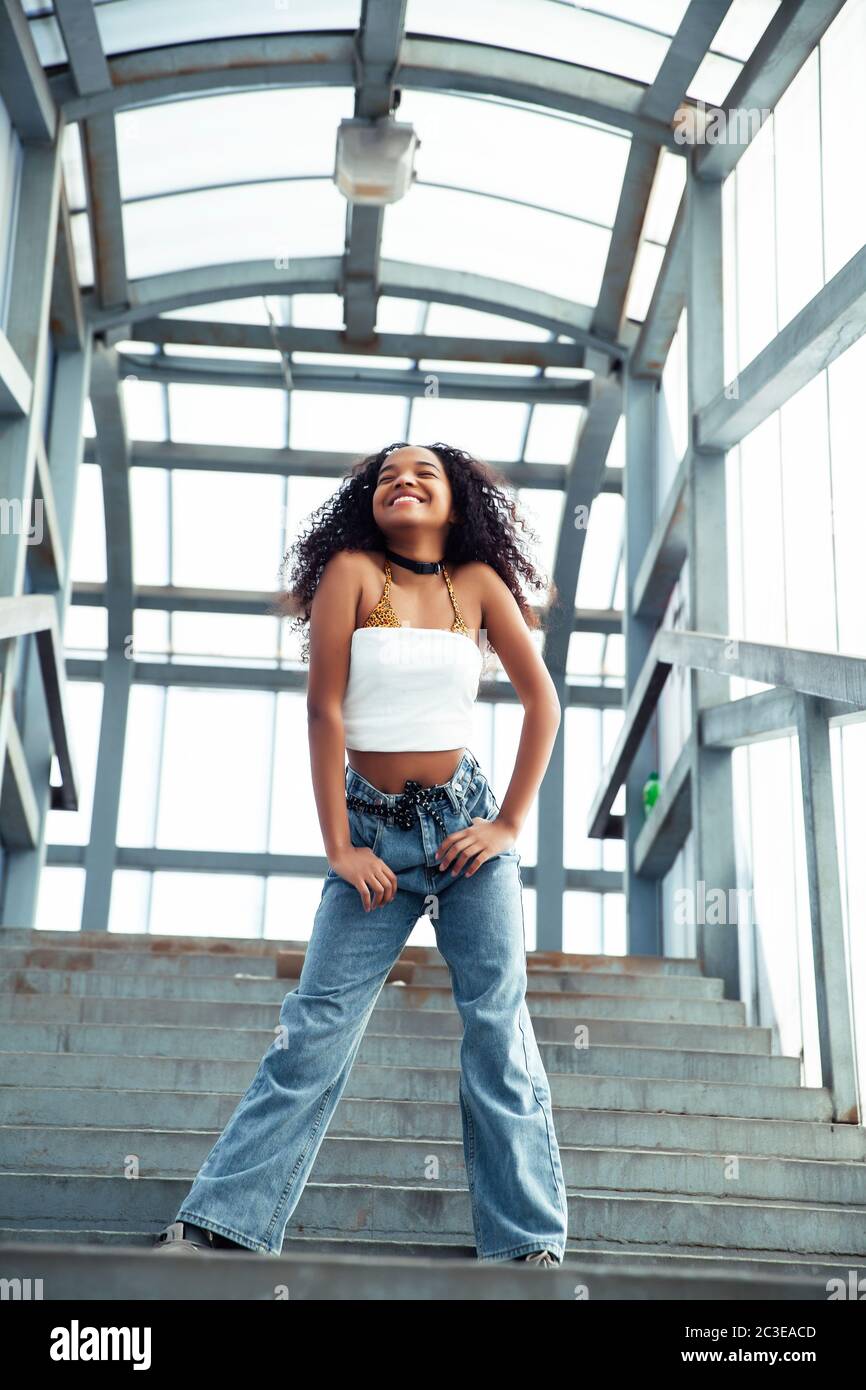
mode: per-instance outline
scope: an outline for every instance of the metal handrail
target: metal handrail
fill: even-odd
[[[688,630],[660,629],[654,638],[627,705],[623,725],[588,815],[588,836],[601,839],[616,831],[615,818],[611,817],[611,807],[629,771],[673,665],[685,666],[726,676],[747,679],[836,702],[852,709],[866,709],[866,658],[841,653],[798,648]]]
[[[51,805],[53,809],[77,810],[79,805],[76,773],[68,734],[69,724],[67,709],[65,667],[55,599],[43,593],[0,597],[0,641],[33,635],[35,639],[45,695],[50,728],[61,776],[61,786],[51,786]]]

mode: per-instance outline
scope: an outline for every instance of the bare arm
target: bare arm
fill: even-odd
[[[359,588],[351,555],[339,551],[326,565],[311,604],[310,615],[310,657],[307,696],[307,710],[312,780],[325,851],[329,859],[351,844],[345,797],[345,734],[342,713],[342,703],[348,679],[351,637],[354,627]]]
[[[546,771],[562,715],[561,707],[554,683],[531,636],[517,602],[506,584],[489,566],[485,566],[483,604],[484,626],[524,709],[524,718],[512,777],[502,802],[498,821],[503,822],[516,836],[522,828]]]
[[[352,846],[346,802],[345,769],[345,734],[342,705],[348,679],[352,636],[360,591],[357,562],[349,552],[341,551],[334,555],[325,566],[310,608],[310,661],[307,702],[310,760],[314,793],[326,855],[333,870],[358,888],[366,909],[371,910],[371,887],[378,906],[396,893],[396,877],[388,867],[367,848]]]

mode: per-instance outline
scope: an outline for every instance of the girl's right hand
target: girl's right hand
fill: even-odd
[[[328,860],[330,866],[337,875],[355,887],[359,893],[366,912],[393,900],[398,888],[396,876],[386,863],[365,846],[349,846]]]

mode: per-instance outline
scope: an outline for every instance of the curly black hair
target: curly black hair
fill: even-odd
[[[536,568],[523,546],[524,536],[537,543],[540,539],[519,513],[505,477],[488,463],[458,448],[440,442],[423,446],[438,457],[446,471],[460,522],[451,525],[443,558],[452,567],[475,560],[489,564],[509,587],[530,629],[544,627],[544,622],[530,606],[521,590],[520,578],[532,589],[548,591],[548,608],[556,602],[556,588]],[[293,617],[292,629],[303,632],[302,660],[308,662],[310,606],[326,563],[340,550],[382,551],[388,542],[373,516],[372,499],[380,469],[390,452],[412,446],[404,441],[392,444],[355,462],[335,493],[309,516],[308,526],[284,557],[280,570],[288,586],[272,609],[279,617]]]

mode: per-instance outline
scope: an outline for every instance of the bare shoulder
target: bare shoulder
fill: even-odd
[[[478,560],[465,563],[455,568],[452,573],[464,596],[472,598],[478,604],[483,626],[491,610],[505,598],[511,597],[509,589],[495,569],[486,562]]]

